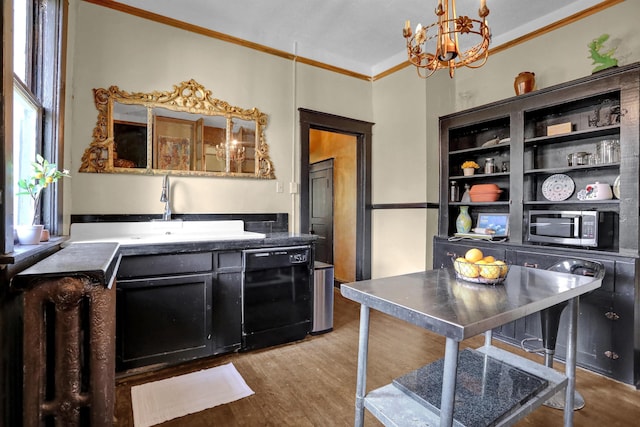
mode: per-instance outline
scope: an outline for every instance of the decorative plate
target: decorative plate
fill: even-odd
[[[543,183],[542,188],[542,193],[545,198],[550,201],[562,201],[568,199],[573,193],[575,189],[575,183],[568,175],[562,174],[554,174],[546,179]]]
[[[615,180],[613,185],[612,189],[614,196],[618,199],[620,199],[620,175],[618,175]]]
[[[482,147],[487,147],[499,144],[500,142],[501,141],[497,138],[494,138],[482,144]]]

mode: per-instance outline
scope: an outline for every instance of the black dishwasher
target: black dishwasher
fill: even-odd
[[[312,292],[313,258],[310,246],[285,247],[247,250],[243,251],[242,312],[242,349],[247,350],[271,346],[302,339],[310,332],[312,319]]]

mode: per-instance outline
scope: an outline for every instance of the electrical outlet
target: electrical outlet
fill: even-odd
[[[276,192],[279,193],[283,193],[283,184],[280,182],[276,182]]]

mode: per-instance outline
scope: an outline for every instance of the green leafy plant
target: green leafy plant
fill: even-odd
[[[592,58],[594,65],[597,65],[592,72],[596,72],[618,65],[617,59],[613,58],[616,48],[611,48],[605,52],[600,52],[604,47],[605,42],[609,39],[609,34],[602,34],[601,36],[591,41],[588,45],[590,53],[590,58]]]
[[[68,170],[58,171],[56,163],[50,163],[39,154],[37,154],[36,161],[31,163],[33,168],[32,175],[27,178],[19,179],[18,186],[21,190],[15,195],[28,195],[32,198],[34,210],[32,225],[38,224],[40,219],[40,213],[39,208],[42,192],[45,189],[56,182],[63,177],[70,177]]]

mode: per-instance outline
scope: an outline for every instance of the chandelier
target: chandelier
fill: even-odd
[[[230,142],[226,141],[215,146],[216,156],[218,159],[227,163],[226,171],[238,172],[238,173],[242,172],[242,165],[245,160],[245,147],[235,139]]]
[[[406,39],[409,62],[416,66],[419,77],[426,78],[432,75],[436,70],[448,68],[450,77],[454,76],[455,69],[464,66],[471,68],[478,68],[485,64],[488,57],[488,51],[491,35],[486,18],[489,13],[485,0],[480,0],[480,7],[478,13],[481,20],[472,19],[467,16],[458,16],[456,12],[456,0],[439,0],[435,12],[438,21],[426,27],[418,24],[413,35],[410,25],[410,21],[406,21],[403,31],[403,35]],[[461,51],[460,39],[474,44]],[[426,52],[428,42],[435,43],[435,53]]]

